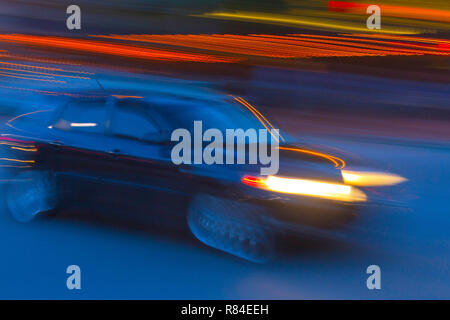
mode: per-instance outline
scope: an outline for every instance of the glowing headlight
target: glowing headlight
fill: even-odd
[[[349,202],[363,202],[367,200],[366,195],[360,190],[351,186],[340,184],[305,179],[285,178],[273,176],[269,176],[266,178],[258,178],[246,176],[242,180],[243,183],[255,187],[267,189],[276,192],[309,196]]]
[[[360,171],[362,172],[355,171],[343,170],[341,171],[343,179],[346,184],[358,186],[382,186],[393,185],[398,184],[407,180],[407,179],[395,174],[390,173],[376,172],[366,172]]]

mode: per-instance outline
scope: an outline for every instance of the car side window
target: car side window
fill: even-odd
[[[53,127],[59,129],[67,131],[71,131],[91,133],[103,133],[104,122],[106,118],[106,101],[103,99],[82,100],[74,100],[70,102],[65,106],[60,115],[58,120],[53,125]]]
[[[146,104],[129,101],[118,101],[114,109],[112,127],[112,134],[116,136],[139,140],[147,140],[148,137],[153,135],[155,136],[160,134],[160,130],[154,122],[149,114],[145,109],[150,107]]]

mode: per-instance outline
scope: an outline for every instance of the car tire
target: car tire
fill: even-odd
[[[5,197],[6,197],[6,204],[10,213],[15,220],[21,222],[28,222],[34,219],[35,217],[43,215],[56,208],[58,200],[58,190],[55,182],[55,178],[53,174],[47,171],[29,171],[18,174],[8,184]]]
[[[196,238],[207,245],[247,260],[258,263],[264,263],[273,259],[275,255],[276,239],[274,231],[264,224],[263,217],[264,209],[257,206],[232,200],[224,199],[204,194],[199,194],[193,200],[188,211],[188,224],[191,231]]]

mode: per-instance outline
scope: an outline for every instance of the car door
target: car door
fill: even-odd
[[[178,169],[170,160],[170,146],[161,136],[161,129],[152,117],[149,103],[135,99],[116,99],[114,105],[111,118],[111,125],[107,144],[114,168],[114,172],[110,178],[111,186],[118,197],[122,214],[139,221],[174,227],[179,226],[180,221],[184,224],[184,218],[188,187],[180,175]]]
[[[51,130],[51,142],[46,146],[47,150],[41,150],[41,153],[52,155],[47,160],[57,176],[60,189],[63,194],[64,206],[71,209],[89,209],[89,211],[97,211],[106,207],[102,204],[107,202],[106,186],[104,180],[109,170],[108,166],[110,158],[105,147],[105,134],[108,128],[108,98],[77,98],[71,100],[56,113],[49,126]]]

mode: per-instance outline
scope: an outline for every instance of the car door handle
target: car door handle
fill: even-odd
[[[53,140],[49,142],[49,144],[58,146],[62,146],[62,142],[57,140]]]
[[[53,141],[48,141],[48,145],[52,147],[55,150],[59,150],[62,146],[63,145],[60,141],[56,141],[52,140]]]
[[[113,155],[115,155],[115,156],[120,154],[120,150],[118,149],[113,149],[107,152]]]

